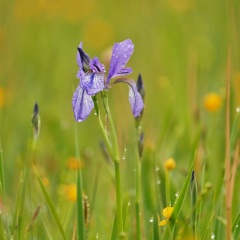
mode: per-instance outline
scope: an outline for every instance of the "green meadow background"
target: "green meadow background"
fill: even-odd
[[[64,185],[76,182],[76,171],[68,168],[68,159],[75,156],[76,148],[75,132],[77,132],[83,178],[83,189],[89,200],[92,213],[89,232],[89,239],[94,239],[97,235],[101,239],[108,239],[113,224],[115,204],[114,171],[111,164],[106,162],[100,146],[102,137],[96,116],[92,113],[87,120],[81,123],[75,123],[71,103],[72,95],[79,81],[76,77],[78,69],[76,61],[77,46],[82,40],[84,49],[91,57],[98,56],[108,70],[112,44],[130,38],[136,47],[127,66],[133,68],[133,73],[129,76],[135,80],[142,73],[146,93],[142,129],[144,133],[144,153],[142,161],[142,205],[143,209],[142,229],[143,239],[151,239],[151,219],[156,212],[162,217],[161,213],[166,203],[164,182],[157,184],[163,174],[163,161],[172,156],[176,160],[176,168],[171,172],[172,198],[173,203],[176,194],[182,187],[193,156],[196,151],[195,169],[199,192],[205,187],[200,183],[204,171],[204,183],[211,183],[212,188],[208,192],[203,202],[202,226],[208,222],[213,213],[214,224],[210,224],[209,239],[217,222],[223,225],[224,211],[224,192],[223,188],[225,149],[225,93],[226,71],[228,51],[231,51],[231,124],[237,115],[235,109],[240,106],[240,1],[236,0],[180,0],[123,1],[65,0],[0,0],[0,138],[5,180],[5,202],[1,201],[0,212],[5,212],[10,226],[14,211],[20,178],[25,162],[31,161],[29,154],[33,133],[31,122],[34,103],[38,102],[41,119],[41,127],[35,160],[41,176],[47,178],[49,182],[47,188],[60,215],[60,220],[67,211],[66,234],[71,239],[76,218],[75,203],[68,202],[63,189]],[[128,101],[128,87],[120,84],[112,87],[109,93],[109,99],[116,127],[122,160],[123,188],[125,202],[134,203],[134,121]],[[26,203],[24,209],[26,227],[29,223],[37,206],[41,206],[40,212],[34,223],[33,230],[29,232],[29,239],[45,239],[50,235],[59,240],[58,230],[49,212],[33,173],[30,195],[31,204]],[[222,104],[218,111],[210,112],[205,109],[203,103],[204,96],[211,92],[215,92],[222,98]],[[240,210],[240,185],[236,184],[234,192],[232,217],[235,219]],[[186,219],[190,218],[188,197],[182,211]],[[134,224],[130,217],[127,226],[128,232],[134,236]],[[156,185],[162,200],[160,205],[156,204]],[[130,204],[129,216],[134,217],[134,204]],[[236,183],[240,180],[239,170],[236,175]]]

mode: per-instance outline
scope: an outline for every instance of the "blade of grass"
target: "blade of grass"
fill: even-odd
[[[234,222],[232,227],[233,239],[239,239],[240,235],[240,211]]]
[[[110,240],[116,240],[118,235],[117,222],[117,218],[115,213],[114,220],[112,230]]]
[[[33,166],[34,171],[37,177],[37,179],[43,194],[48,207],[54,219],[61,234],[62,238],[66,240],[67,239],[61,222],[60,220],[57,212],[53,202],[48,192],[45,187],[39,174],[35,166]]]
[[[190,185],[192,173],[193,167],[194,157],[189,171],[187,177],[181,190],[178,198],[174,205],[174,209],[171,217],[169,220],[169,226],[165,229],[162,240],[167,240],[171,239],[171,235],[173,232],[175,228],[181,210],[186,196],[188,192],[188,189]]]
[[[77,225],[78,239],[84,240],[85,238],[85,228],[84,215],[83,202],[82,183],[82,175],[81,168],[78,168],[77,175]],[[77,125],[75,123],[75,146],[76,156],[78,160],[79,161],[80,161],[80,157],[78,141],[77,129]],[[79,163],[80,165],[80,162]]]
[[[4,202],[5,196],[5,189],[4,174],[3,159],[2,155],[2,151],[1,140],[0,142],[0,191],[1,191],[0,193],[2,197],[2,198]]]

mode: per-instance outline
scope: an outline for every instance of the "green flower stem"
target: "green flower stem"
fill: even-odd
[[[166,171],[166,198],[167,206],[171,206],[170,197],[170,188],[169,175],[169,171],[168,170],[164,170]]]
[[[117,137],[113,121],[109,107],[108,102],[107,93],[105,92],[101,92],[101,94],[103,101],[104,106],[107,116],[107,121],[108,119],[107,125],[108,123],[107,128],[109,128],[109,137],[107,131],[104,127],[101,121],[100,114],[99,117],[99,121],[104,137],[105,142],[110,155],[114,163],[115,169],[115,179],[116,195],[117,217],[118,235],[119,239],[124,239],[127,237],[126,236],[123,229],[123,223],[122,202],[122,194],[121,177],[120,168],[119,153]]]
[[[140,214],[140,205],[141,187],[141,160],[139,154],[139,150],[140,132],[140,121],[136,121],[136,160],[136,192],[135,205],[136,229],[136,239],[139,240],[141,239],[141,231]]]

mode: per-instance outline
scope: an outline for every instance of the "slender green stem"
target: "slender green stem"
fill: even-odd
[[[141,233],[140,214],[140,198],[141,192],[140,194],[141,186],[141,164],[140,159],[137,158],[136,165],[136,198],[135,202],[136,212],[136,239],[139,240],[141,239]]]
[[[123,226],[122,209],[122,198],[121,185],[121,181],[120,166],[119,161],[114,161],[115,171],[115,176],[116,192],[116,196],[117,214],[117,220],[118,232],[119,238],[123,232]]]
[[[169,175],[169,171],[167,170],[165,170],[166,176],[166,198],[167,206],[170,206],[171,205],[170,198],[170,188]]]

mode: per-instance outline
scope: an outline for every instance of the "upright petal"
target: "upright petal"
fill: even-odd
[[[95,57],[91,60],[90,61],[90,67],[93,72],[106,72],[105,67],[104,65],[100,63],[99,59],[96,57]]]
[[[142,98],[140,94],[137,90],[137,88],[136,84],[133,80],[129,79],[119,78],[121,79],[116,79],[114,83],[119,83],[121,82],[126,83],[130,86],[129,95],[129,100],[134,117],[136,117],[140,114],[144,107],[144,103]]]
[[[126,75],[132,72],[131,68],[125,68],[125,66],[127,63],[134,50],[134,46],[131,40],[129,39],[119,43],[114,44],[113,49],[110,65],[110,68],[106,83],[108,84],[111,78],[115,77],[120,76]]]
[[[79,68],[79,72],[78,70],[77,77],[80,78],[84,75],[85,71],[86,72],[90,69],[89,62],[90,64],[90,59],[88,55],[82,50],[82,41],[79,45],[77,54],[77,61]]]
[[[73,109],[74,113],[75,120],[79,122],[81,122],[85,120],[91,112],[94,106],[93,100],[92,100],[91,96],[88,95],[85,90],[83,90],[79,84],[76,90],[73,95],[72,102]]]
[[[88,73],[83,76],[80,83],[82,88],[86,91],[88,95],[94,95],[98,92],[102,91],[104,88],[104,77],[105,77],[104,73],[98,72],[94,73]]]

